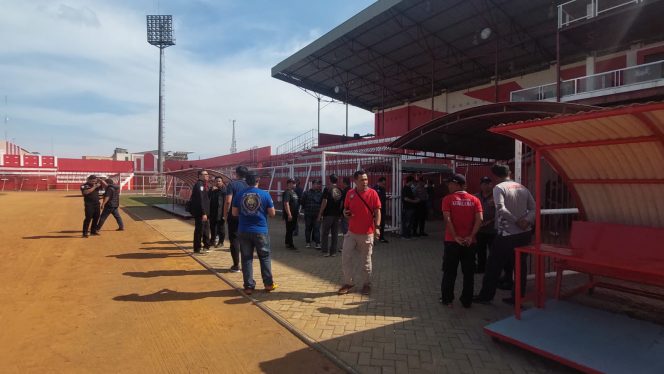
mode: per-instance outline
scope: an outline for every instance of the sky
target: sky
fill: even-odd
[[[237,150],[270,145],[274,147],[317,127],[317,100],[294,86],[271,77],[272,67],[370,5],[372,0],[26,0],[3,0],[0,15],[0,105],[2,136],[31,151],[63,157],[80,157],[84,155],[111,155],[117,146],[136,152],[157,149],[159,49],[146,43],[146,14],[173,14],[176,45],[165,50],[165,150],[194,152],[191,159],[204,158],[230,153],[232,119],[236,119]],[[345,131],[345,106],[337,103],[321,109],[321,132],[341,134]],[[349,113],[349,133],[373,133],[373,113],[351,107]]]

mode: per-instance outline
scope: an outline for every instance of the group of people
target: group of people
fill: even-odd
[[[510,168],[506,165],[493,165],[492,170],[496,183],[488,176],[480,180],[480,191],[476,196],[466,192],[466,178],[460,174],[453,175],[447,182],[449,193],[442,201],[442,209],[445,225],[441,302],[450,307],[454,299],[454,287],[460,263],[463,276],[463,288],[460,299],[463,307],[470,307],[473,302],[490,303],[494,298],[497,288],[513,288],[514,248],[529,243],[535,215],[535,200],[526,188],[510,179]],[[372,255],[375,240],[386,240],[383,235],[386,197],[385,184],[386,180],[383,176],[374,188],[369,187],[367,173],[359,169],[353,176],[355,188],[351,188],[350,180],[345,180],[340,187],[337,175],[329,175],[329,184],[323,190],[321,180],[313,180],[310,190],[298,192],[297,180],[289,179],[282,197],[282,216],[286,226],[285,247],[292,250],[297,250],[293,240],[300,211],[304,212],[306,248],[320,249],[326,257],[336,257],[338,232],[343,231],[342,258],[343,282],[338,294],[346,294],[357,285],[363,294],[371,293]],[[278,288],[272,276],[268,219],[276,215],[275,205],[268,192],[258,188],[259,176],[240,165],[235,171],[236,177],[227,187],[219,176],[211,186],[207,186],[208,172],[204,170],[199,171],[199,180],[193,187],[189,210],[195,219],[194,252],[203,253],[201,249],[224,242],[224,220],[227,225],[233,264],[229,271],[243,273],[244,293],[251,294],[256,287],[252,265],[255,251],[259,260],[264,287],[268,292]],[[406,179],[408,190],[403,192],[403,201],[413,205],[404,205],[404,216],[407,223],[417,212],[417,205],[430,198],[417,190],[414,178],[410,176]],[[474,277],[476,273],[484,273],[481,291],[474,296]],[[406,234],[424,234],[419,225],[404,224]],[[520,281],[524,289],[526,277],[523,271]],[[504,302],[513,303],[514,294]]]
[[[426,182],[421,175],[416,179],[414,175],[410,175],[406,178],[406,182],[402,189],[402,228],[401,237],[407,241],[413,237],[428,236],[425,230],[425,226],[433,197],[433,186],[430,181]]]
[[[90,175],[87,179],[85,184],[80,186],[81,193],[84,201],[84,213],[85,217],[83,222],[82,237],[87,238],[91,235],[96,236],[100,235],[100,231],[109,215],[113,215],[118,225],[117,231],[124,231],[124,224],[119,212],[119,204],[120,190],[113,180],[109,178],[105,179],[99,178],[95,175]]]
[[[512,295],[502,300],[509,304],[514,304],[514,293],[512,277],[514,266],[514,248],[526,245],[530,242],[535,218],[535,201],[528,189],[511,179],[511,173],[508,165],[497,165],[492,166],[492,172],[497,179],[494,187],[491,177],[484,177],[480,180],[481,192],[474,196],[466,192],[466,178],[462,175],[456,173],[448,182],[449,194],[443,199],[442,206],[446,229],[444,243],[443,268],[443,276],[441,284],[441,304],[451,306],[454,299],[454,289],[459,263],[463,274],[463,287],[459,302],[468,309],[474,302],[485,304],[491,303],[498,288],[512,289]],[[484,274],[480,293],[474,296],[474,277],[476,272]],[[525,290],[526,272],[521,272],[521,290]]]

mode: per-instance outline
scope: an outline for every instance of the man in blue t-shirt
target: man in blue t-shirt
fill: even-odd
[[[252,294],[256,284],[253,278],[253,255],[255,250],[258,255],[263,283],[267,292],[275,290],[277,285],[273,280],[271,268],[270,246],[267,217],[274,217],[276,213],[272,199],[268,192],[258,188],[258,180],[257,175],[251,172],[246,175],[247,189],[233,197],[232,215],[238,218],[238,236],[240,247],[242,266],[244,292],[248,295]]]

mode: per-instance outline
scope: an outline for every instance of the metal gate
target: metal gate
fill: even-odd
[[[387,197],[385,211],[385,231],[399,233],[401,229],[401,202],[402,164],[401,155],[385,154],[373,154],[342,152],[322,152],[321,159],[321,173],[324,186],[328,183],[327,176],[333,173],[337,175],[340,181],[344,178],[349,178],[352,186],[354,172],[361,169],[364,170],[369,178],[369,185],[374,186],[380,177],[386,177],[386,187]]]

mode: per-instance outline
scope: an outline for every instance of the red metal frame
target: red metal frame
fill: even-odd
[[[576,184],[664,184],[664,179],[572,179],[568,182]]]

